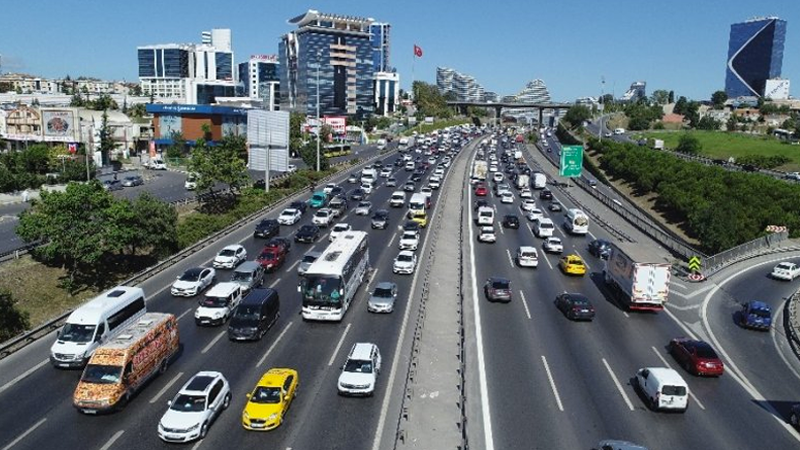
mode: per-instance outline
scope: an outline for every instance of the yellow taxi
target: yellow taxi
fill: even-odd
[[[299,375],[296,370],[287,368],[272,368],[263,375],[253,390],[245,396],[248,400],[242,414],[242,424],[245,429],[256,431],[266,431],[274,429],[282,424],[284,417],[296,395],[299,384]]]
[[[428,222],[427,218],[427,214],[423,211],[416,211],[411,214],[411,220],[418,223],[421,228],[425,228],[426,227]]]
[[[577,275],[581,276],[586,274],[586,267],[582,259],[579,255],[574,254],[570,254],[560,259],[559,266],[563,273],[570,275]]]

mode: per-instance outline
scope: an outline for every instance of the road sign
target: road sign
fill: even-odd
[[[700,271],[701,265],[701,261],[699,257],[697,256],[693,256],[689,259],[688,264],[688,268],[693,271],[697,272]]]
[[[562,149],[560,163],[560,175],[564,177],[580,177],[581,175],[583,152],[583,146],[579,145],[575,146],[563,146]]]

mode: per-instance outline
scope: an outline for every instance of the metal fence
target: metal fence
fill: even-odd
[[[778,245],[789,238],[788,230],[783,232],[772,233],[724,251],[712,256],[702,258],[703,275],[707,277],[727,266],[735,262],[757,255],[762,254]]]
[[[784,327],[791,347],[796,356],[800,359],[800,316],[798,316],[798,303],[800,303],[800,291],[796,291],[789,299],[786,303],[784,314]]]

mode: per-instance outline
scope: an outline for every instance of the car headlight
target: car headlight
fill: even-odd
[[[248,413],[245,411],[247,410],[245,410],[242,415],[244,420],[248,420],[249,422],[250,417]]]
[[[267,421],[271,421],[275,420],[278,416],[278,414],[276,413],[272,413],[267,419]]]
[[[195,318],[200,318],[201,316],[199,310],[196,310],[194,314]]]
[[[188,428],[187,431],[193,431],[199,428],[200,426],[200,424],[198,423]]]
[[[217,319],[222,318],[224,314],[223,313],[222,311],[217,311],[219,312],[215,312],[212,317],[215,319]]]

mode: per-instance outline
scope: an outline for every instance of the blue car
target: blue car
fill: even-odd
[[[772,322],[772,315],[770,306],[763,302],[759,301],[749,301],[744,305],[740,314],[740,324],[742,327],[760,330],[769,330]]]

